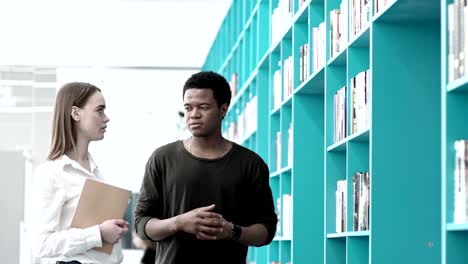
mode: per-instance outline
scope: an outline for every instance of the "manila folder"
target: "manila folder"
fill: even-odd
[[[104,221],[111,219],[122,219],[129,202],[131,191],[119,188],[93,179],[87,178],[83,187],[79,201],[73,217],[71,227],[80,228],[85,228],[102,223]],[[108,254],[112,254],[113,244],[103,242],[103,247],[93,249]]]

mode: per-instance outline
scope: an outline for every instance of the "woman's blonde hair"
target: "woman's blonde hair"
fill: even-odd
[[[56,97],[53,116],[51,145],[48,157],[49,160],[55,160],[76,147],[77,134],[75,122],[71,115],[73,105],[74,106],[82,108],[93,94],[97,92],[101,92],[101,90],[95,86],[91,84],[83,82],[72,82],[66,84],[61,87]]]

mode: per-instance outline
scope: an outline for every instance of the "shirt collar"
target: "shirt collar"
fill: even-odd
[[[55,160],[59,165],[62,168],[68,165],[80,170],[81,170],[89,174],[90,172],[88,171],[84,168],[77,162],[69,157],[65,154],[59,158]],[[96,169],[98,169],[98,167],[94,160],[89,152],[88,153],[89,164],[90,163],[91,174],[94,174]]]

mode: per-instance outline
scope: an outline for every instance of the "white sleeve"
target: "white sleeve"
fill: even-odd
[[[34,176],[33,191],[33,236],[32,250],[35,257],[52,257],[65,256],[69,257],[83,253],[93,248],[102,246],[100,231],[98,225],[83,229],[71,228],[62,230],[59,226],[62,208],[65,201],[65,194],[67,190],[58,187],[55,181],[55,172],[52,166],[41,166],[36,171]]]

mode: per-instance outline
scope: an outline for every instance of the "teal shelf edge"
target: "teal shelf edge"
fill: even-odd
[[[270,177],[274,177],[278,176],[283,173],[291,172],[292,171],[292,167],[289,165],[276,171],[271,173],[270,176]]]
[[[369,142],[370,129],[368,128],[361,131],[355,133],[347,137],[348,141],[365,142]]]
[[[347,236],[347,232],[342,232],[340,233],[330,233],[325,236],[328,238],[346,238]]]
[[[328,147],[327,148],[327,152],[341,152],[346,150],[347,137],[333,144]]]
[[[447,85],[447,92],[468,92],[468,76],[464,76],[460,78],[451,82]]]
[[[328,238],[337,238],[356,237],[361,237],[370,236],[370,230],[365,230],[367,231],[355,231],[336,233],[330,233],[325,236]]]
[[[276,172],[272,174],[271,173],[269,177],[272,178],[279,178],[280,173],[279,173]]]
[[[282,40],[284,36],[282,38],[278,38],[274,43],[270,43],[272,44],[268,50],[268,54],[270,54],[274,53],[277,49],[280,50],[280,46],[281,40]]]
[[[292,35],[292,29],[294,24],[291,16],[291,21],[287,27],[287,28],[285,27],[284,31],[279,35],[281,36],[277,38],[279,39],[275,39],[271,46],[269,50],[269,53],[273,53],[280,44],[282,40],[284,40],[288,35]]]
[[[310,94],[323,94],[324,92],[324,71],[325,67],[323,66],[317,71],[316,71],[311,75],[296,88],[293,92],[293,94],[299,93]]]
[[[338,54],[336,54],[332,59],[331,57],[327,63],[327,66],[342,66],[346,65],[346,52],[348,48],[348,45],[345,45],[342,50],[340,50]]]
[[[369,47],[370,45],[370,23],[368,23],[365,28],[362,29],[357,35],[353,37],[353,39],[349,41],[348,47]]]
[[[384,5],[384,9],[379,12],[379,13],[375,15],[374,13],[374,15],[371,20],[372,20],[372,23],[374,23],[380,19],[393,5],[397,2],[397,0],[393,0],[393,2],[389,3],[385,6]]]
[[[224,62],[218,70],[217,72],[222,72],[229,62],[238,46],[240,42],[244,36],[247,29],[251,24],[254,16],[259,8],[260,2],[259,0],[251,12],[249,18],[245,24],[235,43],[232,48],[225,60]],[[212,48],[211,46],[210,50],[211,52],[211,48]]]
[[[385,8],[380,12],[372,18],[372,22],[389,22],[389,21],[398,23],[412,21],[420,21],[437,20],[440,15],[437,9],[431,9],[430,4],[426,4],[426,2],[435,1],[433,0],[425,0],[425,4],[421,5],[418,1],[410,0],[393,0],[390,4],[389,2]],[[416,7],[418,10],[418,16],[414,16],[414,10]]]
[[[310,4],[312,1],[310,0],[308,0],[303,3],[301,8],[294,14],[293,19],[293,23],[294,25],[303,14],[304,16],[304,11],[308,9],[307,8]]]
[[[243,145],[244,143],[248,141],[255,136],[257,131],[255,131],[257,130],[253,131],[248,135],[246,137],[239,145]]]
[[[370,230],[365,230],[367,231],[357,231],[347,232],[347,236],[350,237],[361,237],[370,236]]]
[[[256,66],[254,70],[255,73],[256,69],[258,72],[258,68],[262,67],[263,63],[265,63],[265,62],[269,56],[268,50],[266,53],[265,51],[265,53]]]
[[[450,223],[446,225],[446,230],[449,231],[468,231],[468,223],[458,224]]]
[[[287,98],[286,97],[283,101],[280,106],[280,107],[284,108],[282,107],[290,107],[292,106],[292,102],[293,94],[289,95]]]
[[[271,110],[270,115],[270,116],[279,115],[282,104],[280,105],[275,108]]]
[[[327,151],[330,152],[334,152],[345,151],[346,147],[346,143],[350,141],[357,142],[367,142],[369,141],[370,129],[366,129],[359,132],[353,134],[327,147]]]
[[[290,241],[293,239],[289,236],[275,236],[273,239],[273,241]]]

